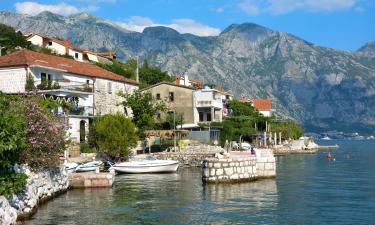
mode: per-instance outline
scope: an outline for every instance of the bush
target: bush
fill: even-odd
[[[87,143],[86,142],[82,142],[81,144],[80,142],[80,152],[83,153],[95,153],[96,151],[96,149],[92,147]]]
[[[27,141],[27,145],[21,153],[20,163],[27,163],[31,169],[36,170],[40,169],[44,167],[55,166],[59,165],[59,158],[58,153],[64,151],[66,146],[65,131],[64,126],[54,117],[39,106],[33,98],[23,99],[25,108],[25,114],[27,122],[26,135]]]
[[[28,91],[32,91],[36,89],[34,79],[32,75],[30,73],[27,77],[25,88]]]
[[[9,197],[13,194],[17,193],[23,190],[27,182],[27,175],[23,174],[11,173],[9,174],[7,174],[0,176],[0,196],[2,195],[8,197]]]
[[[119,113],[112,115],[103,115],[105,116],[95,118],[94,122],[89,134],[89,140],[92,145],[98,147],[100,151],[106,154],[111,157],[123,157],[128,156],[128,151],[130,147],[135,147],[138,139],[136,132],[135,125],[131,121],[131,120],[124,115]]]
[[[23,115],[23,111],[22,104],[20,104],[20,98],[15,97],[3,94],[0,91],[0,176],[9,172],[10,168],[19,160],[19,155],[21,150],[26,147],[26,125],[27,125],[25,117]]]

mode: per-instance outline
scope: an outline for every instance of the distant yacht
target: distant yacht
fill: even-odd
[[[326,136],[322,138],[320,139],[322,140],[331,140],[331,138],[327,136]]]

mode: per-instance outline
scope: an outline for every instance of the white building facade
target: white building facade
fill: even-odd
[[[138,89],[138,84],[134,81],[118,76],[93,65],[83,63],[79,63],[72,60],[54,56],[50,56],[30,51],[23,50],[9,55],[0,57],[0,91],[12,94],[20,94],[28,92],[25,88],[28,76],[32,76],[38,93],[43,94],[44,96],[66,102],[70,107],[66,108],[60,107],[54,110],[54,114],[64,122],[69,135],[72,141],[77,142],[81,142],[85,140],[88,132],[88,126],[94,116],[98,115],[111,114],[119,112],[131,116],[131,110],[120,106],[123,99],[117,94],[120,92],[131,93]],[[17,60],[21,62],[17,64]]]

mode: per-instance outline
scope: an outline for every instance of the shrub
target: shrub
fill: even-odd
[[[119,113],[112,115],[103,115],[105,116],[95,118],[92,128],[90,129],[89,140],[91,144],[98,147],[100,151],[106,154],[111,157],[123,157],[128,155],[128,151],[130,147],[135,147],[138,139],[136,132],[135,125],[131,121],[131,120],[124,115]]]
[[[47,113],[31,98],[24,100],[25,112],[27,123],[26,133],[27,145],[21,153],[20,163],[27,163],[31,169],[36,170],[40,169],[44,167],[55,166],[59,165],[59,160],[58,153],[65,150],[66,143],[64,126],[54,117],[50,114]]]
[[[28,91],[32,91],[36,89],[34,79],[32,75],[30,73],[27,77],[25,88]]]
[[[0,175],[8,173],[11,167],[17,162],[18,162],[20,150],[26,147],[26,120],[23,114],[23,110],[19,102],[20,98],[15,97],[3,94],[0,91]]]
[[[27,182],[27,175],[23,174],[11,173],[9,174],[7,174],[0,176],[0,196],[3,195],[7,197],[9,197],[13,194],[17,193],[23,190]]]
[[[87,143],[86,142],[82,142],[81,144],[80,142],[80,152],[83,153],[95,153],[96,151],[96,149],[92,147]]]

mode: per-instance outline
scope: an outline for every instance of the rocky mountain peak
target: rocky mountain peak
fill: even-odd
[[[357,52],[363,55],[371,57],[375,57],[375,39],[374,41],[370,41],[368,42],[363,46],[361,48],[357,50]]]

